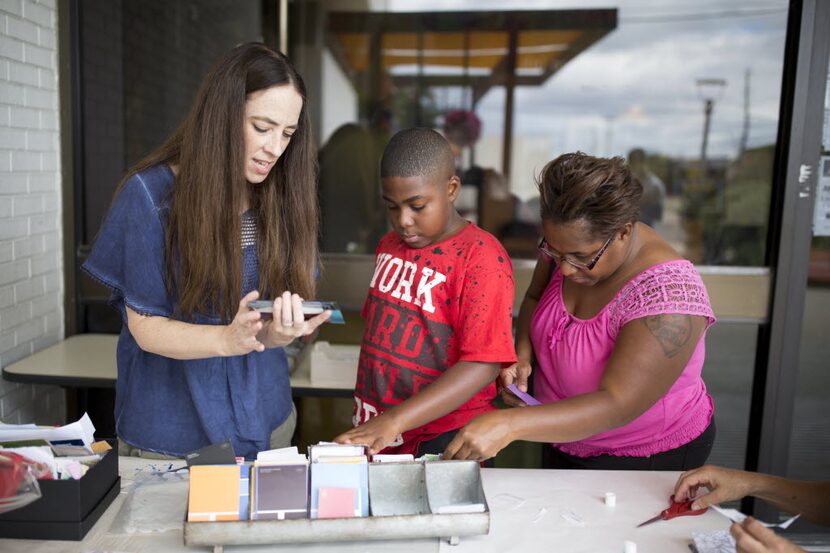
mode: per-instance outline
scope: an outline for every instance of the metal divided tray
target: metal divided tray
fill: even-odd
[[[270,520],[214,522],[184,522],[184,544],[195,546],[214,546],[215,551],[222,551],[224,545],[243,545],[429,538],[433,537],[449,539],[450,543],[458,543],[460,537],[489,533],[490,514],[481,482],[479,464],[474,461],[438,461],[440,462],[382,463],[369,463],[369,489],[371,516],[360,518]],[[482,512],[453,512],[438,514],[441,511],[464,505],[483,507]]]

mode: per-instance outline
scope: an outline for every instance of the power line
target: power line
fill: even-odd
[[[785,7],[781,8],[773,8],[749,10],[732,10],[716,12],[669,15],[641,16],[620,16],[620,23],[661,23],[670,22],[699,21],[717,19],[752,17],[775,15],[788,12],[788,8]]]

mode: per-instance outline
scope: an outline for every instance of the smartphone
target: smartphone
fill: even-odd
[[[305,300],[302,302],[303,314],[306,316],[313,316],[322,313],[326,310],[332,311],[329,321],[334,324],[346,324],[341,310],[338,304],[332,301]],[[273,304],[273,300],[256,300],[248,304],[249,307],[262,313],[272,313]]]

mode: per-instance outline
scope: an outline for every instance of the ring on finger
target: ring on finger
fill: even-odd
[[[292,328],[294,325],[294,323],[290,321],[288,322],[283,322],[282,325],[283,327],[288,328]]]

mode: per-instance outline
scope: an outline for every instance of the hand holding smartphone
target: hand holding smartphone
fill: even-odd
[[[328,322],[335,324],[345,324],[345,320],[338,304],[332,301],[306,300],[302,301],[303,314],[306,316],[312,316],[320,314],[327,310],[331,311],[331,316]],[[256,300],[248,304],[249,308],[265,313],[272,313],[273,307],[273,300]]]

